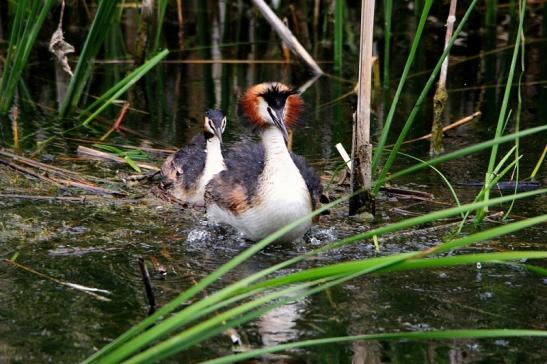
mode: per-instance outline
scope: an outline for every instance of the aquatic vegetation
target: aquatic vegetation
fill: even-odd
[[[183,351],[188,361],[233,362],[279,352],[306,358],[329,353],[330,347],[297,351],[292,349],[337,344],[346,359],[351,341],[390,341],[393,362],[400,358],[397,350],[418,340],[446,340],[431,352],[452,350],[460,338],[495,343],[496,349],[474,349],[478,358],[534,346],[547,335],[524,318],[529,311],[543,318],[541,291],[547,253],[539,241],[545,221],[545,132],[545,67],[539,67],[544,55],[546,4],[486,1],[483,8],[473,0],[458,12],[457,28],[444,52],[441,48],[448,2],[418,1],[376,3],[374,40],[384,44],[375,55],[378,69],[372,90],[373,185],[380,211],[374,222],[364,222],[363,216],[347,217],[348,186],[343,177],[346,167],[333,151],[335,143],[350,146],[359,45],[352,35],[358,33],[360,4],[343,0],[263,2],[146,1],[138,2],[104,1],[67,2],[64,22],[59,1],[25,0],[0,3],[0,39],[0,57],[2,77],[0,81],[0,265],[0,302],[11,322],[0,327],[9,355],[45,361],[67,360],[91,363],[160,361]],[[324,174],[332,202],[252,245],[224,227],[206,226],[201,213],[158,202],[146,192],[156,187],[159,162],[194,135],[206,108],[223,106],[229,118],[236,114],[235,101],[249,84],[275,80],[293,84],[310,106],[293,137],[293,148]],[[428,159],[423,141],[430,125],[431,90],[450,50],[448,100],[443,119],[481,114],[482,119],[450,131],[446,153]],[[293,334],[270,345],[261,336],[260,320],[278,309],[298,305]],[[311,53],[322,77],[305,80],[314,71],[297,55],[289,56],[283,40],[254,5],[263,4]],[[66,40],[77,50],[67,58],[75,74],[59,81],[59,71],[66,72],[45,49],[60,19]],[[303,221],[330,210],[303,243],[279,247],[273,241]],[[150,268],[150,279],[157,287],[157,311],[145,319],[147,308],[135,263],[140,257]],[[249,338],[250,349],[240,346],[233,352],[222,335],[236,328]],[[456,302],[425,303],[441,295],[431,287],[453,292],[466,300],[478,296],[476,304]],[[77,289],[104,287],[111,302],[88,300]],[[517,308],[533,296],[538,304],[510,321],[504,312]],[[108,163],[89,159],[85,145],[109,152]],[[241,133],[237,123],[231,123],[222,138],[229,146]],[[420,190],[422,200],[387,192],[391,189]],[[358,302],[369,284],[374,295],[366,302]],[[491,339],[508,337],[530,338],[526,343]],[[495,286],[490,268],[497,270],[500,288]],[[419,309],[436,310],[436,321]],[[368,322],[350,327],[356,317]],[[468,312],[475,312],[481,321],[469,319]],[[37,332],[34,317],[43,324]],[[543,355],[529,351],[525,358]],[[68,86],[64,100],[59,90]]]
[[[455,250],[477,242],[515,231],[547,221],[547,214],[483,231],[461,238],[456,238],[424,251],[391,255],[385,257],[324,266],[305,270],[264,281],[260,280],[315,255],[369,238],[447,217],[486,206],[545,193],[546,189],[463,205],[408,219],[341,240],[275,265],[234,283],[182,309],[172,316],[167,316],[211,284],[284,234],[305,221],[307,217],[300,219],[271,235],[249,248],[164,306],[88,359],[83,363],[114,363],[124,360],[133,363],[158,361],[199,343],[230,328],[240,325],[262,315],[272,309],[366,274],[458,264],[470,264],[492,260],[497,262],[525,258],[547,258],[547,252],[526,252],[494,253],[478,255],[472,254],[437,259],[423,258],[439,253]],[[536,336],[546,336],[545,331],[508,331],[509,335]],[[480,331],[469,330],[465,332],[457,332],[456,337],[480,337]],[[150,343],[176,331],[174,335],[141,352]],[[446,338],[450,331],[430,334],[429,339]],[[197,319],[225,308],[224,312],[192,324]],[[315,211],[313,215],[342,201],[336,201]],[[411,338],[414,333],[408,335],[398,334],[397,338]],[[503,336],[504,330],[495,332]],[[237,303],[249,299],[243,303]]]
[[[16,7],[15,16],[13,22],[8,45],[8,51],[2,69],[2,76],[0,80],[0,114],[6,113],[11,105],[18,84],[29,59],[39,32],[51,8],[55,2],[54,0],[47,0],[43,2],[40,0],[22,0],[17,2]]]

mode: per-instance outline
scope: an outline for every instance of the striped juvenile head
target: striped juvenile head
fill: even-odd
[[[215,109],[208,109],[205,114],[204,119],[204,134],[206,139],[209,140],[210,138],[217,137],[222,143],[222,135],[226,127],[226,117],[225,113],[221,110]]]
[[[296,90],[290,88],[285,84],[277,82],[271,83],[262,83],[253,86],[246,91],[239,101],[238,110],[239,117],[242,123],[250,125],[254,129],[263,129],[272,126],[279,128],[283,133],[286,138],[288,129],[293,128],[297,122],[302,111],[304,103]]]

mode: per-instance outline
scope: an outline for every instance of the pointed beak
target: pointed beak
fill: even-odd
[[[284,139],[286,144],[288,141],[288,132],[284,123],[284,114],[283,110],[274,110],[274,111],[271,115],[273,120],[275,124],[283,134]]]
[[[222,145],[222,132],[219,128],[215,128],[214,131],[215,136],[219,139],[219,140]]]

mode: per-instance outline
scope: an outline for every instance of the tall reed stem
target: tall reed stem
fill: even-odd
[[[434,97],[434,107],[433,120],[431,132],[430,155],[434,156],[443,152],[443,129],[442,116],[448,99],[448,95],[446,89],[446,83],[448,68],[449,54],[443,61],[439,76],[439,79]],[[448,47],[453,32],[454,24],[456,20],[456,14],[457,0],[451,0],[446,26],[444,49]]]
[[[358,88],[358,98],[357,109],[354,126],[352,153],[352,164],[351,183],[353,192],[364,191],[353,196],[350,200],[350,215],[359,212],[362,208],[367,212],[374,214],[375,209],[373,196],[370,192],[372,185],[371,160],[372,160],[372,146],[370,143],[370,119],[371,97],[372,69],[372,57],[374,14],[375,0],[363,0],[361,7],[361,22],[359,75]]]

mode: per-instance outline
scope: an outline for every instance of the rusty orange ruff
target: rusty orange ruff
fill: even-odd
[[[268,122],[261,117],[259,113],[259,95],[267,92],[271,88],[276,87],[281,91],[287,91],[291,89],[286,85],[281,83],[261,83],[248,89],[240,99],[239,103],[244,113],[255,127],[264,128],[268,126]],[[286,110],[284,120],[285,126],[289,129],[294,128],[299,118],[304,106],[304,102],[300,96],[295,94],[288,97],[286,103]]]

